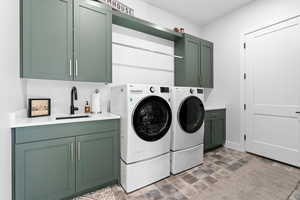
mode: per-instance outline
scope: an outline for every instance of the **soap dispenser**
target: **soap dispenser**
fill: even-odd
[[[86,101],[85,109],[84,109],[86,114],[91,113],[91,106],[90,106],[88,101]]]

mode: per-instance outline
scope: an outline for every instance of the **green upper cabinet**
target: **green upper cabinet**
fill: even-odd
[[[54,200],[61,199],[65,197],[70,196],[75,193],[75,161],[74,156],[75,138],[68,138],[66,139],[62,139],[45,141],[32,143],[22,144],[16,146],[15,169],[15,199],[20,200],[42,200],[40,199]]]
[[[22,48],[21,71],[21,77],[26,78],[60,80],[71,80],[91,82],[111,82],[111,70],[112,66],[111,61],[111,28],[112,24],[111,9],[99,2],[88,0],[22,0],[22,37],[21,44]]]
[[[175,44],[175,54],[184,58],[182,59],[176,57],[175,64],[175,86],[196,87],[213,88],[213,45],[211,42],[205,41],[193,36],[186,34],[185,33],[183,38],[176,41]]]
[[[107,132],[77,137],[76,139],[78,152],[77,157],[77,182],[76,189],[78,192],[86,190],[90,188],[108,183],[118,179],[119,173],[119,143],[118,136],[116,131],[110,131],[112,132]]]
[[[200,50],[201,74],[201,87],[208,88],[213,88],[214,81],[213,78],[213,43],[209,42],[210,41],[201,40],[200,47],[201,47]]]
[[[85,0],[75,0],[74,41],[75,74],[74,78],[78,81],[103,82],[111,82],[112,80],[112,16],[111,12],[106,9],[104,5],[100,4],[97,2]]]
[[[200,59],[199,54],[200,56],[200,50],[199,45],[200,47],[200,41],[199,39],[192,36],[186,36],[185,45],[185,56],[184,58],[185,62],[184,77],[185,82],[185,86],[198,87],[200,83],[201,79],[200,63]]]
[[[22,46],[21,50],[22,56],[21,60],[22,60],[21,76],[25,78],[43,79],[66,80],[71,80],[71,73],[70,65],[72,61],[72,21],[73,5],[72,0],[25,0],[21,1],[22,6]]]

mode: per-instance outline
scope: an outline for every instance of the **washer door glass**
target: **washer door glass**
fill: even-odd
[[[200,129],[204,121],[205,113],[204,105],[200,99],[194,96],[191,96],[184,100],[179,110],[179,114],[178,116],[180,125],[182,129],[186,132],[191,134],[194,133]]]
[[[160,139],[165,136],[170,128],[171,124],[172,116],[171,109],[169,105],[163,98],[156,96],[151,96],[142,100],[138,105],[134,111],[133,118],[133,126],[136,133],[143,140],[152,142]]]

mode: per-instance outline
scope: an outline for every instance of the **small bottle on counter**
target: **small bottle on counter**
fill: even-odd
[[[84,109],[86,114],[89,113],[91,113],[91,106],[90,106],[88,101],[86,101],[85,109]]]

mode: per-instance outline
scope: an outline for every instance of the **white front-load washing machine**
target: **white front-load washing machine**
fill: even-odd
[[[111,92],[111,112],[121,116],[121,143],[121,184],[126,192],[131,192],[150,184],[170,176],[170,145],[172,114],[170,103],[171,93],[171,88],[162,86],[153,86],[138,84],[127,84],[125,85],[112,87]]]
[[[203,143],[204,139],[204,123],[205,117],[204,96],[202,88],[175,87],[172,89],[171,102],[173,120],[172,124],[171,145],[171,174],[177,174],[181,172],[194,167],[203,163],[203,155],[204,147]]]

